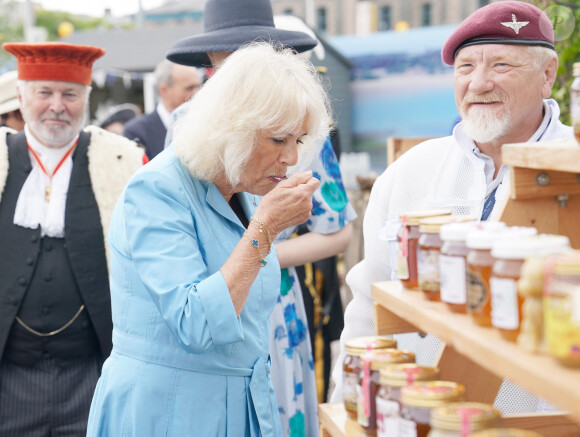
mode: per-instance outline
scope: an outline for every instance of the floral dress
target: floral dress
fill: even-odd
[[[317,415],[317,407],[318,403],[313,358],[306,314],[300,285],[295,267],[282,269],[280,294],[270,318],[270,339],[271,377],[277,400],[284,433],[287,437],[317,436],[319,427]],[[311,168],[314,174],[321,182],[320,188],[314,193],[312,215],[307,223],[308,231],[325,234],[334,233],[356,218],[356,213],[349,203],[342,180],[337,158],[328,139]],[[282,231],[276,238],[276,243],[292,237],[297,227]]]

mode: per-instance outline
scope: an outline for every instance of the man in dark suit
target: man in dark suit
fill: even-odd
[[[112,346],[112,326],[108,277],[106,234],[114,205],[128,179],[144,163],[144,153],[134,142],[96,127],[82,128],[88,104],[93,62],[105,53],[101,48],[60,43],[6,43],[2,47],[18,59],[18,97],[25,124],[23,133],[4,127],[0,130],[0,436],[46,436],[50,435],[85,436],[90,403],[103,361],[110,353]]]
[[[202,84],[202,77],[196,68],[173,63],[164,59],[155,69],[155,81],[160,101],[154,111],[129,121],[125,126],[124,136],[135,141],[144,147],[148,157],[152,159],[163,150],[168,126],[171,124],[171,114],[173,110],[192,97]]]

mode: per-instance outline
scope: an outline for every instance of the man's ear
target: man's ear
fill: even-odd
[[[544,79],[542,86],[542,97],[546,99],[550,97],[552,90],[554,84],[556,79],[558,66],[558,57],[552,57],[546,64],[543,71]]]

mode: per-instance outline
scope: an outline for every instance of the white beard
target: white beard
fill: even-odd
[[[464,129],[468,136],[472,138],[475,142],[482,143],[488,143],[506,134],[509,128],[511,116],[508,110],[501,118],[496,117],[492,110],[482,107],[471,106],[463,118]]]
[[[83,117],[79,117],[79,120],[71,120],[71,124],[61,128],[56,126],[50,127],[44,125],[40,120],[34,119],[27,121],[31,132],[37,137],[39,141],[49,147],[54,147],[66,145],[79,133],[83,124]]]

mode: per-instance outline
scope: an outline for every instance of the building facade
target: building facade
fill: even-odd
[[[363,35],[379,31],[404,29],[425,26],[459,23],[477,9],[497,0],[271,0],[274,14],[291,14],[299,17],[319,33],[326,36],[357,34]]]

